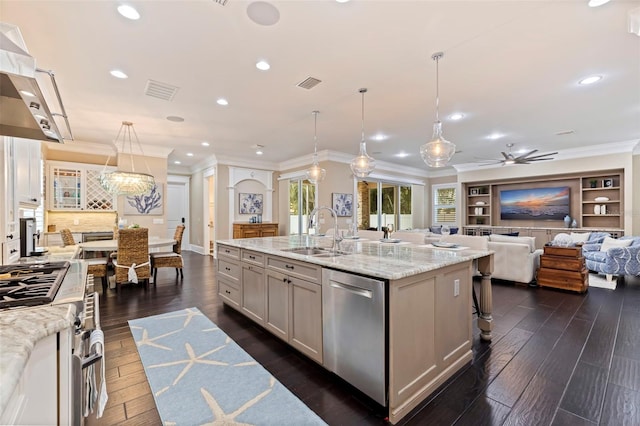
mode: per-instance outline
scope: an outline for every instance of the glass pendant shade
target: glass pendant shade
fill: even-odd
[[[362,94],[362,135],[360,144],[359,155],[352,160],[350,164],[350,168],[355,176],[361,178],[366,177],[375,169],[375,159],[368,155],[366,150],[366,146],[364,128],[364,95],[367,91],[367,88],[362,88],[358,91]]]
[[[456,147],[452,142],[448,141],[443,137],[442,130],[442,124],[439,118],[439,73],[438,64],[443,55],[442,51],[432,54],[432,58],[436,63],[436,120],[433,127],[433,135],[431,141],[424,144],[420,148],[420,152],[424,162],[430,167],[437,168],[447,166],[449,162],[455,153]]]
[[[442,123],[438,121],[434,124],[432,140],[430,142],[423,144],[420,148],[420,153],[425,163],[430,167],[438,168],[446,166],[455,153],[456,145],[446,140],[442,135]]]
[[[317,115],[320,111],[313,111],[314,117],[314,153],[312,159],[312,165],[306,172],[306,176],[307,180],[313,184],[316,184],[320,182],[325,178],[326,174],[326,170],[320,167],[319,165],[317,153]]]
[[[375,166],[375,160],[367,154],[366,149],[366,144],[363,140],[360,144],[360,150],[359,155],[352,160],[350,164],[351,169],[353,173],[356,177],[366,177],[374,170]]]
[[[116,138],[116,150],[117,148],[117,142],[122,134],[122,152],[124,156],[125,145],[128,141],[129,147],[129,154],[131,162],[131,171],[124,171],[120,170],[111,172],[106,172],[106,167],[109,161],[110,157],[108,158],[104,169],[99,177],[99,181],[102,187],[111,194],[118,195],[140,195],[151,191],[155,185],[155,178],[149,173],[140,173],[135,171],[133,159],[131,132],[133,131],[136,141],[143,156],[142,148],[136,134],[132,122],[123,121],[120,129]],[[149,168],[147,163],[147,170]]]

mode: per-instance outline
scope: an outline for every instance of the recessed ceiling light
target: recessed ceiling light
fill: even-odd
[[[217,99],[216,103],[219,105],[225,106],[228,105],[228,101],[227,100],[223,98],[218,98],[220,99]]]
[[[189,157],[192,157],[194,154],[190,152],[189,152],[185,154]]]
[[[578,83],[582,85],[589,85],[597,82],[602,79],[602,76],[596,75],[594,76],[587,77],[579,81]]]
[[[493,140],[495,140],[504,137],[504,135],[499,133],[493,133],[489,135],[488,134],[487,138]]]
[[[341,3],[346,3],[350,1],[351,0],[336,0],[336,2]]]
[[[609,2],[611,0],[589,0],[588,5],[590,7],[597,7],[605,4]]]
[[[34,96],[36,95],[31,92],[24,90],[20,90],[20,93],[26,96],[32,97],[36,97]]]
[[[373,140],[378,141],[382,141],[387,139],[388,137],[386,135],[379,133],[372,137]]]
[[[128,75],[123,72],[124,71],[118,70],[111,70],[110,73],[112,76],[120,79],[124,79],[128,78]]]
[[[207,142],[202,142],[201,145],[206,147],[211,145]]]
[[[169,121],[176,122],[183,122],[186,120],[182,117],[178,116],[168,116],[165,118]]]
[[[129,5],[120,5],[117,9],[120,14],[125,17],[132,20],[136,20],[140,18],[140,15],[138,11],[133,7]]]
[[[264,152],[263,151],[264,146],[262,145],[256,145],[256,149],[255,153],[258,155],[263,155]]]
[[[263,60],[260,61],[256,63],[256,69],[257,67],[260,71],[261,70],[265,71],[270,69],[270,64],[267,62]]]
[[[174,161],[174,164],[180,164],[182,163],[178,160]]]
[[[449,116],[450,121],[451,120],[456,121],[462,119],[464,116],[464,114],[460,113],[454,113]]]
[[[404,158],[410,156],[410,154],[405,152],[401,152],[397,154],[395,154],[395,157],[402,158]]]

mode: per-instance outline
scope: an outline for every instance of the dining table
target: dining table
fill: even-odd
[[[112,239],[110,240],[101,240],[85,242],[78,244],[83,251],[88,252],[105,251],[103,252],[112,251],[117,251],[118,245],[118,239]],[[173,238],[168,238],[150,237],[148,241],[148,245],[150,249],[154,248],[158,248],[168,246],[173,246],[176,242]]]

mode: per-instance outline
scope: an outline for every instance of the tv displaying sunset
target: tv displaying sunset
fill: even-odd
[[[506,190],[500,191],[500,216],[502,220],[562,220],[565,216],[570,214],[570,187],[565,186],[563,187],[550,187],[512,190]]]

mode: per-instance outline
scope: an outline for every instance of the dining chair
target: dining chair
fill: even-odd
[[[101,258],[84,259],[84,261],[87,266],[87,275],[93,275],[94,278],[101,278],[103,290],[103,295],[106,291],[108,282],[108,258],[100,257]],[[76,243],[71,232],[68,228],[60,230],[61,237],[63,242],[63,246],[69,246],[76,245]]]
[[[176,280],[178,277],[178,271],[182,280],[183,276],[183,259],[181,253],[181,246],[182,238],[185,228],[184,224],[176,227],[174,235],[175,244],[173,246],[173,251],[169,252],[159,252],[150,254],[151,263],[151,267],[153,271],[153,284],[156,285],[157,269],[164,267],[176,268]]]
[[[145,284],[145,289],[147,288],[150,276],[150,266],[148,242],[148,228],[133,228],[131,229],[120,229],[119,232],[116,258],[113,261],[115,271],[116,293],[120,284],[127,283],[132,283],[137,284],[141,279]]]

